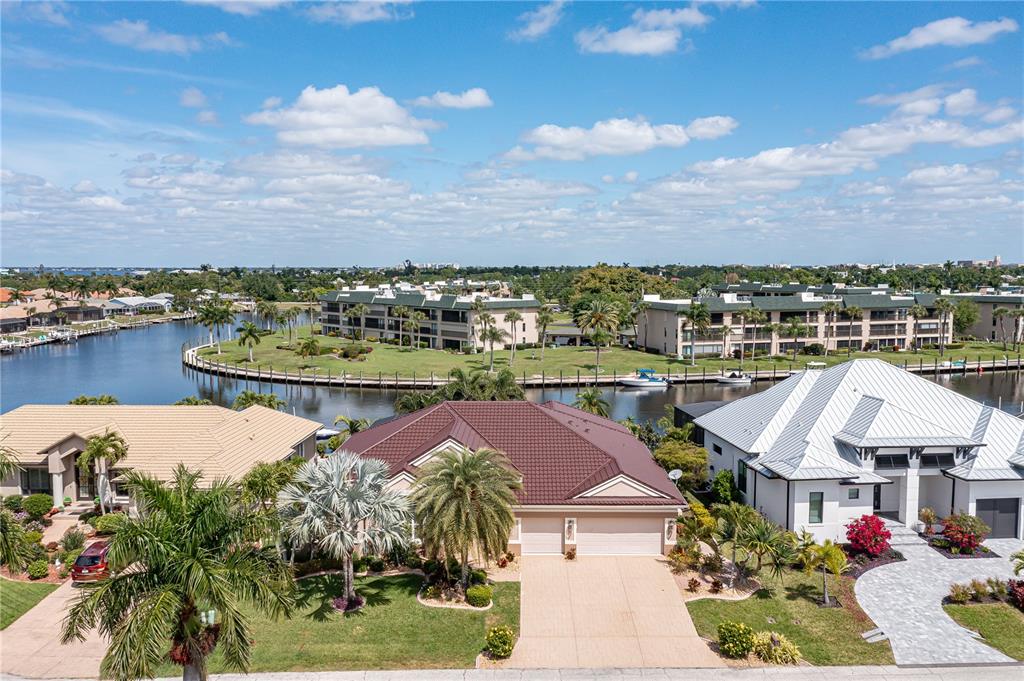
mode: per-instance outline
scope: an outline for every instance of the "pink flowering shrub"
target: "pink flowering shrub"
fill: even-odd
[[[886,528],[882,519],[874,515],[866,514],[852,521],[847,526],[847,539],[854,550],[876,558],[890,548],[891,532]]]

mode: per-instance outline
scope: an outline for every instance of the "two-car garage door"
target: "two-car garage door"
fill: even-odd
[[[630,515],[614,516],[581,516],[577,517],[576,546],[578,555],[657,555],[661,553],[663,538],[663,518],[657,517]],[[522,554],[557,554],[563,552],[564,517],[555,516],[524,516],[522,520]]]

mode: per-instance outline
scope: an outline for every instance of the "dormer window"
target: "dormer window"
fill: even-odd
[[[926,454],[921,456],[920,465],[921,468],[938,468],[943,469],[953,467],[955,464],[954,456],[951,454]]]
[[[875,469],[890,469],[907,468],[909,465],[908,456],[905,454],[886,454],[875,456]]]

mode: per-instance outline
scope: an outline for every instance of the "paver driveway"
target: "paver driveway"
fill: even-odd
[[[69,579],[0,633],[0,671],[6,674],[31,678],[55,678],[98,677],[101,660],[106,650],[105,642],[96,631],[90,632],[85,641],[62,645],[60,641],[61,627],[69,602],[78,595]]]
[[[985,542],[1001,558],[969,559],[947,559],[930,547],[915,533],[900,524],[886,522],[892,533],[891,544],[905,555],[906,561],[888,564],[868,571],[856,581],[855,592],[858,602],[870,618],[888,635],[896,663],[902,665],[978,664],[1014,662],[1010,658],[975,638],[946,614],[942,607],[942,600],[953,583],[965,583],[975,578],[1011,578],[1013,574],[1008,555],[1024,547],[1024,542],[1014,539],[991,539]]]
[[[581,557],[575,561],[567,561],[560,556],[526,556],[521,561],[521,636],[507,666],[519,668],[674,667],[722,667],[722,662],[698,636],[673,579],[665,564],[655,557]]]

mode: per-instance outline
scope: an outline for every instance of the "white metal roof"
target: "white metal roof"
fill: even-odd
[[[800,373],[761,393],[733,402],[695,420],[697,425],[756,457],[757,464],[789,479],[862,478],[865,470],[856,449],[866,447],[976,447],[974,455],[948,472],[966,480],[1024,479],[1024,422],[886,362],[870,359],[848,361],[826,370]]]

